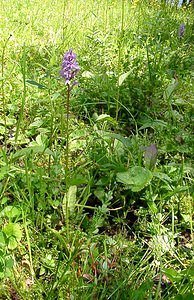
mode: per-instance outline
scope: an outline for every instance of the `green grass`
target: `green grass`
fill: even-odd
[[[39,1],[1,0],[0,4],[1,10],[1,75],[0,142],[0,299],[84,299],[143,299],[194,299],[193,196],[193,170],[194,45],[193,8],[178,8],[155,1],[129,1],[125,0],[81,1]],[[76,54],[81,70],[77,77],[79,84],[71,90],[69,103],[66,87],[59,73],[64,53],[71,48]],[[185,24],[185,36],[181,39],[177,36],[181,22]]]

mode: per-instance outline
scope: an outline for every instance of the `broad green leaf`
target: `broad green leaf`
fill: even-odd
[[[163,271],[166,276],[173,282],[180,282],[182,278],[181,273],[180,273],[174,269],[170,269],[164,268]]]
[[[68,208],[68,211],[72,214],[74,211],[77,197],[76,196],[77,190],[77,186],[75,185],[71,186],[70,186],[68,191],[65,195],[63,201],[63,211],[64,215],[66,215],[66,211]]]
[[[14,262],[13,258],[9,257],[7,258],[6,258],[5,262],[5,266],[10,269],[14,266]]]
[[[8,175],[9,169],[9,167],[8,166],[4,166],[0,168],[0,180],[1,180]]]
[[[117,123],[116,120],[109,115],[107,114],[103,114],[99,115],[96,119],[97,123],[99,121],[108,121],[112,123]]]
[[[4,233],[2,232],[0,232],[0,248],[2,248],[6,246],[6,242]]]
[[[171,183],[172,181],[172,180],[167,174],[160,172],[153,172],[153,176],[156,177],[162,181],[166,183],[167,181],[167,183]]]
[[[41,154],[45,153],[43,154],[53,155],[53,152],[48,148],[46,148],[46,150],[44,145],[40,145],[36,144],[36,145],[29,147],[16,151],[12,157],[13,160],[15,160],[23,156],[27,156],[27,157],[33,154]]]
[[[84,71],[82,74],[82,77],[85,78],[94,78],[95,76],[92,72],[88,71]]]
[[[16,223],[10,223],[6,225],[5,225],[3,229],[3,231],[6,235],[8,238],[13,237],[18,241],[20,241],[20,240],[22,236],[22,231],[20,225]]]
[[[192,222],[192,216],[189,214],[185,214],[181,213],[182,218],[183,218],[185,223],[189,223]]]
[[[130,189],[135,192],[137,192],[143,189],[151,180],[153,176],[151,171],[143,168],[143,167],[136,166],[136,167],[131,168],[127,171],[123,172],[119,172],[116,177],[117,181],[122,183],[128,187]]]
[[[7,197],[3,197],[1,200],[1,205],[2,205],[6,204],[9,200],[9,198]]]
[[[63,236],[56,230],[51,228],[45,223],[45,227],[55,235],[59,240],[62,246],[63,246],[63,250],[66,256],[69,257],[69,249],[66,243],[66,241],[65,241]]]
[[[194,266],[191,266],[191,268],[188,268],[181,271],[182,274],[186,275],[190,278],[192,279],[190,280],[194,280]]]
[[[54,101],[60,97],[61,95],[61,94],[57,92],[52,95],[51,96],[52,101]]]
[[[44,122],[43,120],[39,119],[36,120],[29,125],[29,128],[34,128],[32,127],[39,128],[40,128]]]
[[[0,124],[0,133],[2,136],[5,132],[5,126],[1,126]]]
[[[39,134],[36,138],[36,143],[41,146],[45,146],[46,141],[47,143],[48,137],[45,135]]]
[[[43,89],[47,88],[47,87],[33,80],[31,80],[27,79],[26,82],[27,83],[31,85],[40,88],[38,89]]]
[[[119,86],[121,86],[123,82],[124,82],[131,72],[132,71],[127,71],[129,72],[123,73],[123,74],[119,76],[118,83]]]
[[[194,296],[193,293],[189,293],[185,294],[186,293],[182,294],[178,294],[175,298],[175,300],[194,300]]]
[[[103,203],[105,199],[105,192],[103,188],[101,187],[96,187],[98,188],[94,191],[94,195]]]
[[[163,96],[164,98],[164,100],[168,100],[171,96],[175,90],[178,84],[178,82],[174,80],[171,84],[170,83],[164,92]]]
[[[16,124],[16,118],[11,117],[7,116],[6,116],[6,126],[11,126]],[[0,124],[4,125],[5,125],[4,122],[5,124],[5,122],[4,118],[0,118]]]
[[[125,137],[120,134],[108,132],[105,132],[104,136],[109,138],[112,139],[116,139],[121,142],[122,142],[123,145],[128,148],[129,147],[131,146],[131,142],[129,138],[127,137]]]
[[[18,217],[21,213],[21,211],[17,208],[13,206],[7,206],[1,211],[0,216],[2,216],[0,217],[5,216],[9,218],[13,218]]]
[[[148,201],[147,204],[148,202],[148,206],[151,212],[152,211],[153,213],[157,213],[158,209],[157,206],[154,201]]]
[[[180,98],[179,99],[175,99],[174,102],[177,106],[182,106],[186,105],[187,106],[188,105],[187,101],[184,100],[186,99]]]
[[[46,269],[41,265],[40,267],[39,274],[41,276],[45,274]]]
[[[18,245],[16,238],[13,236],[12,235],[9,239],[8,244],[8,249],[13,250],[16,248],[17,248],[17,243]]]
[[[18,150],[13,154],[12,159],[14,160],[19,158],[23,156],[27,157],[31,155],[32,153],[33,152],[31,147],[26,147],[28,148],[24,148],[20,150]]]
[[[0,273],[3,273],[1,274],[0,275],[0,277],[1,279],[4,272],[5,267],[4,258],[2,257],[0,257]]]
[[[167,127],[168,123],[167,125],[167,121],[166,123],[165,121],[158,119],[154,120],[148,120],[138,129],[140,130],[148,128],[157,129],[164,128],[162,127]]]
[[[144,148],[144,159],[145,167],[148,169],[153,170],[156,164],[158,151],[155,144],[151,144],[150,146]]]
[[[17,138],[17,145],[21,145],[28,144],[30,141],[25,135],[21,134],[19,134]],[[9,140],[10,143],[14,145],[15,145],[16,141],[15,143],[15,138],[13,137],[12,136]]]
[[[71,181],[71,185],[75,185],[77,186],[83,184],[87,184],[88,182],[88,178],[87,176],[83,177],[85,176],[79,174],[75,175],[73,178],[72,176],[70,183]]]
[[[35,154],[39,153],[42,154],[40,153],[44,154],[43,153],[48,155],[52,155],[53,157],[53,152],[48,148],[44,148],[46,147],[42,145],[38,146],[39,145],[35,146],[30,147],[30,148],[33,152]]]

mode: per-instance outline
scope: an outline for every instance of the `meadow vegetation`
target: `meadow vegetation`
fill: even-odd
[[[131,0],[24,0],[1,0],[1,41],[0,166],[0,299],[75,300],[98,299],[133,300],[164,299],[187,300],[194,299],[194,258],[193,237],[194,187],[193,183],[194,107],[194,11],[191,6],[178,8],[174,5],[166,5],[163,1]],[[71,48],[76,54],[80,70],[76,77],[78,84],[67,93],[67,86],[59,74],[64,53]],[[181,25],[184,29],[181,35],[179,31]]]

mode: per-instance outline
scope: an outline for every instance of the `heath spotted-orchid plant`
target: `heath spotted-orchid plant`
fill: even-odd
[[[66,179],[68,175],[69,163],[69,125],[70,105],[70,93],[72,89],[77,83],[76,79],[75,78],[77,74],[80,70],[80,68],[76,60],[76,55],[71,49],[65,53],[63,59],[63,61],[61,65],[60,76],[64,78],[65,84],[67,87],[66,107]]]

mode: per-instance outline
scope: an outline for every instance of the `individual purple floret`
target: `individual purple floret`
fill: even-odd
[[[183,38],[185,31],[185,27],[184,23],[182,23],[179,28],[179,38]]]
[[[155,167],[157,158],[158,151],[155,144],[151,144],[150,146],[144,148],[144,154],[145,166],[149,169],[153,169]]]
[[[62,68],[60,72],[59,72],[61,76],[65,79],[65,84],[73,86],[75,83],[75,81],[72,82],[72,80],[80,70],[80,68],[76,60],[76,54],[70,49],[69,51],[64,54],[63,62],[61,65]]]

